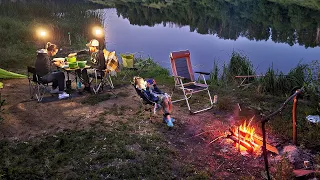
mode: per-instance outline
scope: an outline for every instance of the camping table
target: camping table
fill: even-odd
[[[253,78],[262,77],[265,75],[248,75],[246,76],[235,76],[235,78],[237,78],[241,80],[241,83],[237,86],[239,87],[243,86],[247,86],[251,84],[252,83],[248,83],[248,81],[246,84],[246,80],[249,81],[249,78]]]
[[[77,73],[75,72],[78,70],[87,69],[91,67],[91,66],[86,65],[84,68],[76,67],[78,68],[71,68],[67,67],[67,68],[60,67],[60,69],[61,69],[67,73],[67,75],[66,88],[70,90],[71,88],[71,83],[72,81],[70,79],[70,73],[74,75],[75,77],[75,79],[74,79],[76,83],[78,82],[78,78],[81,79],[81,77],[78,77]]]

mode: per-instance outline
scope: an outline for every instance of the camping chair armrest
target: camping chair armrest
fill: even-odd
[[[198,72],[200,71],[194,73],[196,73],[206,75],[210,75],[210,73],[206,72]]]
[[[175,76],[173,75],[172,77],[180,79],[186,79],[184,77],[180,76]]]

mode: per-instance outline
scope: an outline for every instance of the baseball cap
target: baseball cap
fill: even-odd
[[[93,39],[88,43],[85,45],[88,47],[98,47],[99,45],[99,41],[95,39]]]

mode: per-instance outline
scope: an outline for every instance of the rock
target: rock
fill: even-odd
[[[304,151],[296,146],[292,145],[288,145],[287,147],[286,145],[280,153],[280,155],[276,156],[274,160],[277,162],[278,162],[281,160],[282,156],[284,156],[288,159],[290,163],[294,165],[295,169],[304,168],[304,162],[306,161],[310,161],[312,165],[312,156],[309,152],[305,151]]]
[[[280,154],[286,154],[286,157],[289,159],[290,163],[293,163],[298,160],[300,155],[299,151],[297,147],[293,145],[288,145],[290,146],[285,146],[282,153]]]

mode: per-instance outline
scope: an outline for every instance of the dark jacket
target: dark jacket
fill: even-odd
[[[35,67],[37,74],[37,75],[41,77],[51,72],[55,69],[52,64],[46,50],[42,49],[37,51],[38,53],[36,58]]]
[[[165,94],[154,84],[152,89],[150,88],[145,89],[147,90],[143,90],[144,95],[147,97],[148,97],[148,99],[154,102],[156,102],[160,100],[159,98],[154,95],[155,94]]]
[[[105,70],[106,68],[106,62],[103,51],[101,50],[100,50],[96,52],[91,54],[91,67],[99,70]],[[77,55],[86,54],[90,55],[90,51],[88,50],[83,50],[79,52],[78,51]]]

